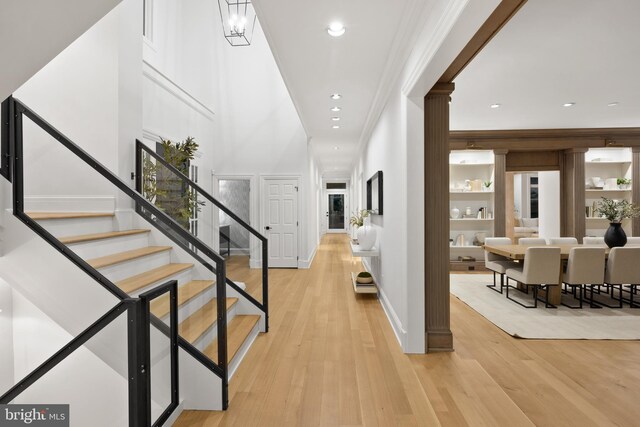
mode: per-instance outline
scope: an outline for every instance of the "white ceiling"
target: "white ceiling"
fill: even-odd
[[[414,10],[415,0],[255,0],[255,4],[261,24],[308,135],[311,139],[315,154],[324,170],[349,172],[357,153],[358,143],[381,82],[394,45],[407,20],[410,10]],[[326,29],[333,20],[343,22],[347,32],[341,37],[335,38],[328,35]],[[340,129],[332,130],[332,116],[340,117]],[[334,93],[339,93],[344,97],[338,101],[332,101],[329,96]],[[329,110],[335,105],[343,108],[338,114]],[[416,0],[426,4],[426,0]]]
[[[529,0],[524,6],[457,78],[451,110],[451,128],[456,130],[473,129],[506,129],[640,126],[640,8],[640,0]],[[489,104],[501,103],[501,108],[491,109]],[[561,105],[570,102],[576,102],[575,106],[567,108]],[[609,102],[619,102],[619,106],[607,107]]]

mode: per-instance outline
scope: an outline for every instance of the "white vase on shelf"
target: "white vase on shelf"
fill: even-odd
[[[371,226],[369,217],[364,219],[364,223],[362,227],[358,228],[357,233],[358,243],[360,250],[371,250],[376,243],[377,233],[376,229]]]
[[[460,211],[459,209],[454,207],[450,211],[450,217],[453,219],[459,219],[460,215]]]

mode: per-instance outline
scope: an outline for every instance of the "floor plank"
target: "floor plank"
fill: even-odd
[[[401,350],[384,312],[375,296],[353,294],[348,273],[361,269],[361,264],[351,259],[346,235],[328,235],[323,238],[311,270],[271,270],[269,274],[271,315],[269,333],[259,335],[230,383],[230,407],[226,412],[184,411],[176,426],[454,426],[609,425],[634,426],[640,418],[640,407],[635,400],[640,390],[640,343],[620,341],[547,341],[515,339],[509,336],[455,298],[451,300],[452,327],[456,352],[406,356]],[[259,270],[247,271],[245,259],[230,259],[229,269],[238,281],[244,281],[253,295],[259,295]]]

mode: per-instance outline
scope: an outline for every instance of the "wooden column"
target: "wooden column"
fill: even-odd
[[[562,189],[561,232],[563,236],[572,237],[576,237],[580,243],[586,232],[585,197],[585,154],[588,149],[582,148],[574,148],[563,151],[562,184],[561,182]]]
[[[513,205],[507,207],[505,195],[506,187],[506,156],[509,150],[503,149],[494,150],[494,193],[494,236],[498,237],[502,237],[506,236],[506,208],[513,209]]]
[[[425,304],[426,352],[453,351],[453,339],[450,327],[449,239],[449,108],[450,96],[454,89],[454,83],[437,83],[425,97],[425,219]]]
[[[504,222],[505,234],[496,234],[497,237],[509,237],[513,243],[517,243],[515,240],[515,213],[513,208],[515,203],[514,198],[514,180],[515,172],[506,172],[505,177],[504,202],[500,204],[505,207],[505,218]]]
[[[640,204],[640,147],[632,147],[632,202],[635,204]],[[640,218],[636,218],[632,220],[632,236],[640,236]]]

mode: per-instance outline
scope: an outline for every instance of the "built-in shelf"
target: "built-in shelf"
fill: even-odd
[[[626,164],[630,164],[633,162],[629,161],[622,161],[608,160],[606,161],[587,161],[584,163],[589,164],[616,164],[621,165]]]
[[[607,218],[597,217],[586,217],[586,220],[596,220],[605,221],[609,222]],[[622,220],[623,222],[626,221],[630,221],[630,219],[628,218],[626,218]]]
[[[492,166],[495,164],[493,163],[451,163],[448,165],[453,166]]]
[[[356,276],[356,274],[352,272],[351,277],[352,283],[354,290],[355,293],[372,294],[377,294],[378,291],[376,286],[375,283],[367,284],[361,284],[357,283]]]
[[[600,193],[608,193],[615,192],[626,193],[631,192],[631,189],[588,189],[584,190],[587,192]]]
[[[351,251],[353,256],[356,257],[376,257],[380,255],[379,250],[375,247],[370,250],[362,250],[359,245],[356,245],[352,242],[350,242]]]
[[[489,219],[485,219],[469,218],[461,218],[455,219],[451,218],[450,221],[459,222],[489,222],[494,220],[493,218]]]
[[[455,190],[451,190],[450,193],[453,194],[492,194],[495,192],[493,191],[465,191]]]
[[[451,249],[462,249],[466,250],[473,249],[477,249],[482,250],[483,248],[482,246],[470,245],[465,245],[463,246],[450,246]]]

